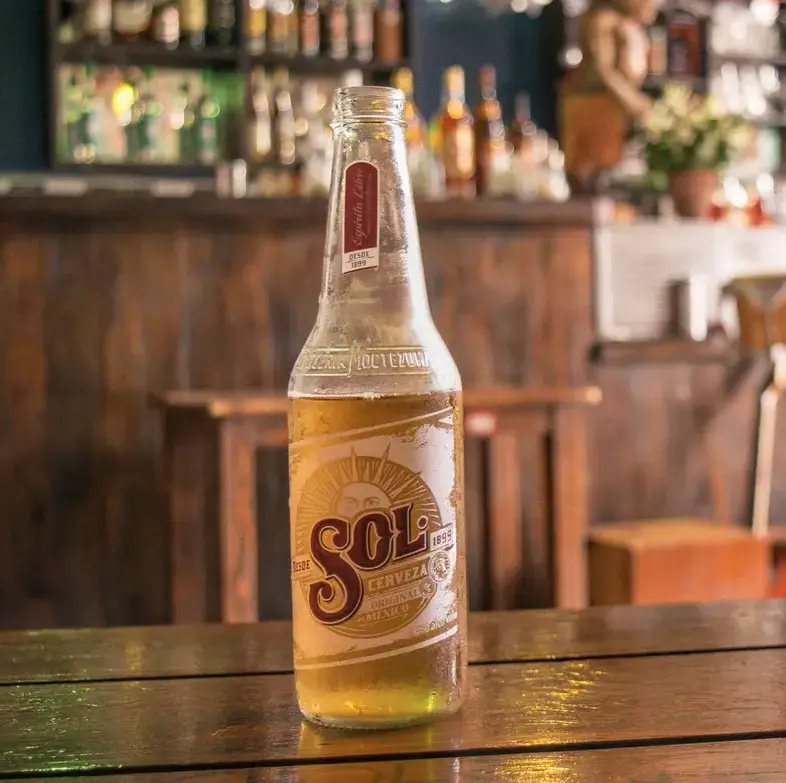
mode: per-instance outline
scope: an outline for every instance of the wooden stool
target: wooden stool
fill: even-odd
[[[467,438],[483,441],[482,467],[487,496],[467,512],[485,517],[486,525],[468,546],[469,567],[482,575],[489,608],[512,608],[518,599],[514,585],[521,580],[527,554],[534,561],[548,560],[543,569],[542,590],[548,601],[564,608],[582,608],[587,601],[585,540],[587,524],[586,430],[583,406],[598,404],[601,392],[595,387],[571,388],[476,389],[465,392],[465,429]],[[173,391],[155,398],[164,411],[165,451],[171,521],[171,591],[172,621],[180,623],[207,621],[250,622],[258,619],[258,552],[255,453],[259,449],[287,447],[286,396],[257,393]],[[526,553],[521,518],[521,439],[532,437],[538,443],[531,451],[544,461],[537,471],[542,480],[547,529],[541,537],[543,553]],[[485,548],[485,562],[478,561]]]
[[[660,519],[606,525],[591,531],[589,556],[591,601],[593,605],[614,604],[642,605],[767,597],[769,573],[769,544],[754,537],[750,531],[738,526],[691,518]]]

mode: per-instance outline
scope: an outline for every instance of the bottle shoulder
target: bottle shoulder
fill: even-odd
[[[394,395],[415,394],[438,391],[460,391],[462,387],[458,369],[445,343],[434,327],[432,335],[415,334],[400,340],[365,341],[334,339],[326,341],[313,333],[302,349],[290,377],[289,391],[292,396],[355,396],[367,394]]]

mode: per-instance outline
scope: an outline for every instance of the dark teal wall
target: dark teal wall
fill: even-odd
[[[507,120],[511,120],[516,93],[526,91],[531,95],[534,120],[542,127],[552,130],[554,110],[554,41],[549,29],[549,17],[532,18],[526,14],[509,12],[496,15],[491,14],[475,0],[455,0],[445,3],[434,0],[409,0],[416,15],[411,49],[416,78],[416,102],[426,118],[432,116],[440,105],[442,71],[453,64],[465,68],[467,79],[467,101],[473,108],[479,99],[478,70],[483,64],[493,64],[497,70],[499,97]]]
[[[0,171],[43,169],[47,164],[46,141],[46,123],[47,101],[45,55],[45,0],[0,0],[0,102]]]

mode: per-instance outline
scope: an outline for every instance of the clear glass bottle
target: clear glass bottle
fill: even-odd
[[[212,74],[206,70],[203,74],[204,91],[197,105],[195,127],[195,136],[196,156],[198,163],[205,165],[214,165],[221,159],[220,120],[221,107],[212,91]]]
[[[267,5],[266,0],[247,0],[244,36],[247,51],[252,54],[260,54],[266,52],[267,42]]]
[[[296,132],[294,110],[290,86],[288,69],[278,68],[274,74],[274,149],[276,161],[281,165],[290,166],[296,162]]]
[[[257,163],[269,160],[273,153],[273,115],[270,100],[267,79],[264,73],[256,75],[252,74],[247,102],[247,153],[250,160]]]
[[[179,0],[179,22],[182,45],[196,49],[204,48],[206,41],[206,33],[208,20],[207,5],[207,0]]]
[[[84,37],[90,40],[94,40],[98,43],[104,45],[110,44],[112,39],[112,0],[88,0],[83,4],[82,13],[82,28]]]
[[[115,0],[113,7],[113,27],[115,35],[122,42],[136,41],[147,33],[151,21],[152,7],[150,0]]]
[[[403,92],[383,87],[338,88],[334,103],[334,159],[322,286],[315,325],[297,361],[290,380],[290,489],[295,673],[299,706],[306,717],[316,723],[351,728],[383,728],[425,721],[455,712],[461,705],[466,675],[466,601],[464,545],[462,396],[459,372],[433,321],[428,302],[406,155]]]

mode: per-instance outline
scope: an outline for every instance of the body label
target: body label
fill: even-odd
[[[337,434],[310,438],[291,444],[290,454],[293,608],[296,666],[301,669],[357,663],[395,655],[440,642],[458,631],[458,611],[456,503],[458,498],[455,409],[448,407],[419,416]]]
[[[379,172],[375,165],[366,161],[357,161],[347,167],[344,174],[343,242],[342,269],[343,274],[351,272],[379,268]]]

